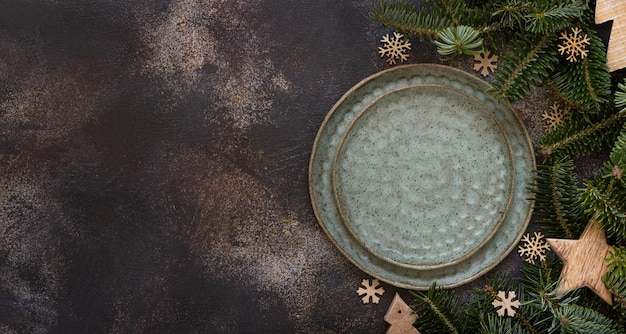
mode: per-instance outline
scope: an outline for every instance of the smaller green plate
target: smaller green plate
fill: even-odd
[[[421,269],[434,269],[459,263],[473,254],[490,240],[502,223],[512,198],[514,167],[512,152],[505,132],[493,114],[478,100],[453,88],[437,85],[415,85],[400,88],[378,97],[358,114],[345,131],[334,159],[333,178],[334,193],[342,220],[354,237],[373,254],[398,265]]]

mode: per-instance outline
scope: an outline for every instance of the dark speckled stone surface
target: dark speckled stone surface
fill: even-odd
[[[321,1],[254,0],[90,1],[2,0],[0,8],[0,333],[384,333],[388,327],[382,319],[396,290],[410,303],[410,294],[387,284],[380,304],[362,305],[356,291],[364,275],[335,249],[316,221],[309,200],[307,178],[309,156],[318,127],[336,100],[362,78],[388,67],[376,52],[382,32],[365,18],[374,1],[325,0]],[[537,109],[546,100],[538,91],[531,97],[537,101],[518,105],[534,140],[541,131]],[[431,46],[415,42],[409,62],[440,62]],[[514,272],[519,259],[513,254],[495,270]],[[464,58],[448,64],[471,72],[472,59]]]

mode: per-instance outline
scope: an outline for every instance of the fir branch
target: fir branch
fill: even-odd
[[[517,36],[521,41],[514,46],[512,54],[503,56],[501,62],[495,75],[496,80],[493,84],[493,90],[497,98],[509,98],[513,100],[518,100],[529,93],[530,89],[541,84],[549,75],[553,71],[555,66],[558,62],[558,57],[555,45],[556,39],[554,34],[548,34],[529,39],[523,34]]]
[[[626,192],[624,189],[618,190],[614,190],[615,183],[615,179],[609,179],[607,183],[599,181],[586,183],[586,189],[583,190],[582,199],[582,204],[586,207],[585,211],[589,213],[596,213],[596,219],[601,222],[603,227],[606,231],[607,237],[616,238],[618,242],[626,242]]]
[[[526,1],[516,0],[505,0],[496,2],[492,15],[495,18],[499,19],[501,25],[512,29],[517,28],[521,28],[525,16],[529,14],[533,10],[530,3]]]
[[[416,298],[416,305],[412,307],[419,316],[414,325],[421,331],[434,334],[441,333],[449,333],[458,334],[462,332],[461,330],[463,322],[462,302],[453,290],[438,289],[434,283],[427,293],[417,292],[410,291]]]
[[[548,84],[550,90],[558,100],[569,106],[574,110],[585,112],[598,111],[609,101],[611,78],[606,63],[606,52],[602,42],[595,32],[587,27],[582,27],[582,31],[589,37],[590,41],[588,49],[588,56],[575,63],[569,63],[551,77]]]
[[[478,32],[471,27],[460,25],[462,26],[449,27],[441,31],[438,35],[438,39],[433,42],[437,47],[437,52],[442,55],[461,55],[459,54],[474,55],[483,52],[482,50],[483,40]]]
[[[500,317],[490,312],[480,324],[481,325],[479,333],[484,334],[499,334],[503,333],[518,334],[523,334],[527,333],[522,326],[518,323],[513,321],[514,318],[508,317]],[[539,334],[538,332],[533,334]]]
[[[469,10],[463,0],[450,0],[446,1],[442,0],[437,0],[433,3],[438,6],[437,7],[441,8],[447,17],[453,22],[455,26],[461,25],[461,16]]]
[[[377,6],[373,8],[368,17],[372,21],[381,24],[383,28],[392,28],[405,34],[435,39],[440,31],[447,27],[454,26],[454,22],[448,18],[438,15],[435,13],[430,13],[424,5],[418,8],[414,4],[410,4],[402,1],[383,1],[378,2]]]
[[[617,324],[613,323],[610,319],[606,317],[594,310],[577,305],[564,305],[559,311],[559,316],[555,318],[558,319],[561,330],[564,333],[578,333],[585,334],[594,333],[617,334],[623,334],[623,332],[617,329]]]
[[[614,304],[613,309],[618,312],[622,324],[624,324],[623,319],[626,318],[626,277],[614,271],[608,271],[602,278],[603,282],[607,288],[611,293],[613,297]]]
[[[551,77],[553,78],[546,79],[544,83],[548,91],[555,99],[557,101],[569,108],[570,110],[574,110],[578,111],[582,113],[586,113],[591,110],[579,104],[572,100],[570,96],[566,96],[562,93],[561,89],[557,87],[557,84],[553,81],[555,77]]]
[[[600,148],[604,145],[609,145],[615,141],[626,118],[626,112],[619,112],[599,119],[588,122],[583,121],[571,122],[563,126],[561,126],[547,133],[542,137],[538,146],[541,155],[546,159],[567,156],[574,158],[580,157],[588,154]]]
[[[575,166],[572,160],[564,158],[551,165],[539,165],[535,173],[535,186],[530,189],[534,192],[535,206],[535,211],[538,216],[542,217],[538,222],[542,225],[542,229],[548,236],[559,237],[565,235],[566,238],[573,239],[577,237],[584,227],[580,222],[581,221],[582,209],[578,200],[578,177],[574,170]]]
[[[614,275],[616,275],[620,277],[626,281],[626,247],[614,246],[612,250],[606,260],[607,264],[607,271]]]
[[[626,187],[622,178],[622,171],[625,167],[626,159],[626,128],[624,128],[614,145],[609,156],[609,161],[605,163],[599,174],[592,180],[585,182],[586,188],[582,190],[581,199],[586,211],[597,214],[596,219],[602,222],[603,226],[608,236],[614,238],[619,242],[626,242]]]
[[[583,3],[580,1],[536,1],[531,7],[531,12],[523,16],[525,23],[523,26],[528,32],[536,34],[544,34],[553,33],[566,28],[570,26],[573,20],[580,18],[583,12]]]

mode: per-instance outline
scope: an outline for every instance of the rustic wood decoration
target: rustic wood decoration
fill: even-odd
[[[568,55],[567,59],[571,62],[576,62],[580,59],[586,58],[588,53],[587,47],[590,43],[589,38],[586,34],[581,34],[582,30],[577,27],[573,27],[571,33],[563,32],[559,39],[563,40],[563,43],[558,46],[558,51],[561,55],[566,54]]]
[[[403,35],[393,31],[394,37],[389,38],[389,33],[381,38],[381,43],[383,43],[383,47],[379,47],[379,54],[383,57],[387,56],[387,60],[386,60],[389,65],[395,65],[398,58],[401,63],[407,60],[409,56],[406,52],[411,49],[411,43],[407,40],[405,40]]]
[[[562,108],[559,104],[555,102],[548,111],[544,111],[541,119],[545,121],[544,130],[551,130],[559,126],[564,124],[564,120],[569,116],[569,108]]]
[[[369,279],[363,279],[361,283],[362,286],[357,290],[358,295],[361,296],[363,295],[362,300],[363,303],[366,304],[370,302],[370,296],[371,298],[371,302],[377,304],[379,303],[380,299],[377,295],[382,295],[385,291],[383,287],[379,287],[379,283],[378,279],[373,279],[370,285]]]
[[[413,324],[417,318],[417,316],[409,306],[404,301],[397,292],[387,312],[384,317],[384,320],[391,325],[385,334],[421,334],[417,329],[413,327]]]
[[[579,240],[556,239],[548,238],[547,240],[551,247],[557,255],[563,262],[564,266],[560,278],[560,286],[557,292],[559,294],[584,286],[588,287],[609,304],[613,304],[611,294],[601,280],[602,276],[607,272],[607,266],[605,259],[613,248],[607,244],[604,231],[601,227],[601,223],[593,220],[588,223]]]
[[[483,77],[487,77],[489,74],[489,72],[494,73],[497,67],[498,56],[490,51],[484,51],[479,54],[474,55],[474,59],[475,63],[473,69],[478,72],[478,70]]]
[[[516,312],[515,309],[520,307],[520,300],[513,300],[517,297],[515,291],[510,291],[507,293],[504,291],[498,291],[496,299],[491,303],[497,310],[498,316],[502,317],[506,315],[510,317],[514,317]]]
[[[607,55],[607,65],[610,72],[626,67],[626,0],[597,0],[596,4],[595,19],[595,23],[600,24],[609,21],[613,21],[611,32],[608,44]]]
[[[524,235],[522,239],[523,245],[519,246],[518,250],[519,256],[525,256],[525,261],[534,264],[537,259],[543,262],[546,259],[545,256],[546,251],[550,249],[550,247],[545,240],[543,235],[539,232],[534,232],[534,237],[530,237],[530,233]]]

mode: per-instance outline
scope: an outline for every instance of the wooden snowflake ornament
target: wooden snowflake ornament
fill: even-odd
[[[411,43],[407,40],[405,40],[403,35],[393,31],[394,37],[390,38],[388,33],[381,39],[381,43],[384,43],[383,47],[379,47],[379,53],[381,57],[387,57],[387,63],[390,65],[395,65],[398,58],[401,63],[407,60],[409,56],[406,52],[411,49]]]
[[[550,108],[550,110],[546,111],[542,114],[542,118],[545,122],[544,129],[551,130],[555,128],[560,125],[564,125],[564,121],[569,115],[569,108],[561,108],[558,103],[554,103]]]
[[[606,302],[611,305],[612,301],[611,294],[602,281],[602,277],[607,271],[607,264],[605,260],[613,248],[607,244],[604,231],[600,222],[593,220],[588,223],[579,240],[553,239],[548,238],[547,240],[551,247],[564,264],[559,281],[560,285],[557,294],[563,293],[578,288],[585,286],[591,289]]]
[[[516,300],[516,295],[515,291],[509,291],[508,294],[503,291],[498,291],[496,299],[491,304],[496,308],[498,316],[502,317],[506,315],[510,317],[514,317],[516,312],[515,309],[518,309],[520,306],[520,301]]]
[[[626,0],[597,0],[596,2],[595,21],[597,25],[609,21],[613,21],[607,49],[607,66],[611,72],[626,67]]]
[[[372,303],[379,304],[380,298],[376,295],[382,295],[385,291],[383,287],[379,287],[380,282],[376,279],[373,279],[371,282],[367,279],[363,279],[361,283],[362,286],[357,290],[358,295],[363,297],[361,298],[363,303],[366,304],[370,302],[370,297]]]
[[[417,318],[417,316],[398,294],[397,292],[387,312],[384,317],[384,320],[391,325],[385,334],[421,334],[417,329],[413,327],[413,324]]]
[[[489,51],[484,51],[479,54],[474,55],[474,59],[475,63],[473,68],[476,72],[480,71],[480,74],[484,77],[488,77],[490,70],[492,74],[493,74],[497,68],[498,55],[493,54]]]
[[[560,39],[564,40],[564,42],[558,46],[558,51],[561,55],[566,54],[568,55],[567,59],[571,62],[575,62],[579,60],[579,58],[582,59],[586,58],[588,53],[587,47],[590,43],[589,38],[586,34],[579,34],[583,31],[577,27],[574,27],[569,35],[565,32],[562,33]]]
[[[534,237],[530,237],[530,233],[523,236],[522,241],[524,244],[523,246],[519,246],[518,252],[521,256],[525,256],[525,261],[534,264],[537,259],[541,261],[546,261],[545,255],[546,251],[550,249],[550,247],[545,240],[543,235],[539,232],[534,232]]]

